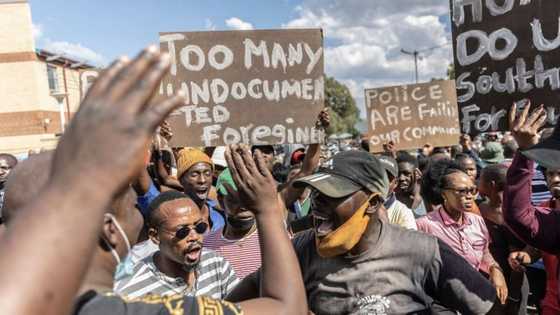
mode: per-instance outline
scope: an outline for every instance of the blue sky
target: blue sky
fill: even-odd
[[[133,55],[148,44],[157,43],[159,31],[172,31],[219,30],[249,28],[264,29],[288,27],[322,27],[325,35],[325,72],[347,85],[356,99],[358,106],[363,109],[363,89],[398,84],[411,83],[414,77],[413,58],[400,53],[401,48],[412,50],[442,45],[450,41],[448,0],[214,0],[201,1],[181,0],[119,0],[115,1],[101,0],[94,1],[78,0],[29,0],[35,29],[36,46],[78,58],[96,64],[105,64],[122,54]],[[427,81],[434,77],[444,77],[452,56],[451,45],[423,55],[419,65],[420,81]]]
[[[158,41],[158,31],[184,31],[205,30],[213,26],[217,29],[229,29],[225,21],[233,17],[248,21],[257,28],[277,28],[294,18],[296,14],[294,9],[301,1],[286,0],[274,1],[243,0],[239,1],[222,0],[198,1],[174,0],[98,1],[75,0],[71,1],[53,0],[46,1],[30,0],[32,10],[33,22],[41,28],[42,34],[37,43],[38,47],[45,46],[45,39],[79,43],[111,59],[121,54],[133,54],[146,45]]]

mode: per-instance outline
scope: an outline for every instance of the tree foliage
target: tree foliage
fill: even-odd
[[[331,77],[327,77],[325,83],[325,98],[326,106],[330,108],[331,124],[328,133],[349,133],[356,135],[359,133],[355,126],[359,121],[359,111],[353,98],[347,86],[339,82]]]
[[[454,64],[452,63],[450,64],[449,65],[447,71],[447,76],[449,80],[455,80],[455,73]]]

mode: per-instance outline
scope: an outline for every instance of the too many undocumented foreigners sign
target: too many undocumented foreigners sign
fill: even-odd
[[[428,143],[434,146],[447,146],[457,144],[460,134],[455,86],[454,81],[434,81],[429,83],[386,87],[366,90],[365,95],[369,127],[370,152],[383,152],[383,144],[393,141],[399,151],[419,148]]]
[[[169,118],[174,134],[171,146],[214,146],[239,143],[261,144],[304,143],[319,143],[323,135],[314,129],[317,116],[324,106],[323,45],[322,31],[318,29],[291,30],[227,31],[175,33],[160,33],[161,50],[170,53],[172,64],[169,75],[164,78],[159,93],[163,95],[172,95],[181,90],[186,94],[186,104],[173,113]]]
[[[560,30],[559,25],[560,1],[556,0],[450,0],[452,20],[456,82],[462,129],[465,133],[476,134],[488,131],[507,130],[507,113],[512,104],[526,98],[531,99],[533,105],[545,104],[548,112],[549,124],[553,124],[558,116],[560,80]]]

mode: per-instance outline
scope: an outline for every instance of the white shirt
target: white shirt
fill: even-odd
[[[396,225],[406,228],[406,229],[417,230],[416,220],[415,219],[414,214],[411,209],[404,204],[397,200],[395,200],[387,210],[387,215],[390,223]]]

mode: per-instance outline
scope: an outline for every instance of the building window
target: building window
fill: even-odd
[[[47,65],[47,71],[49,88],[51,92],[57,92],[59,89],[58,80],[57,69],[55,66]]]

